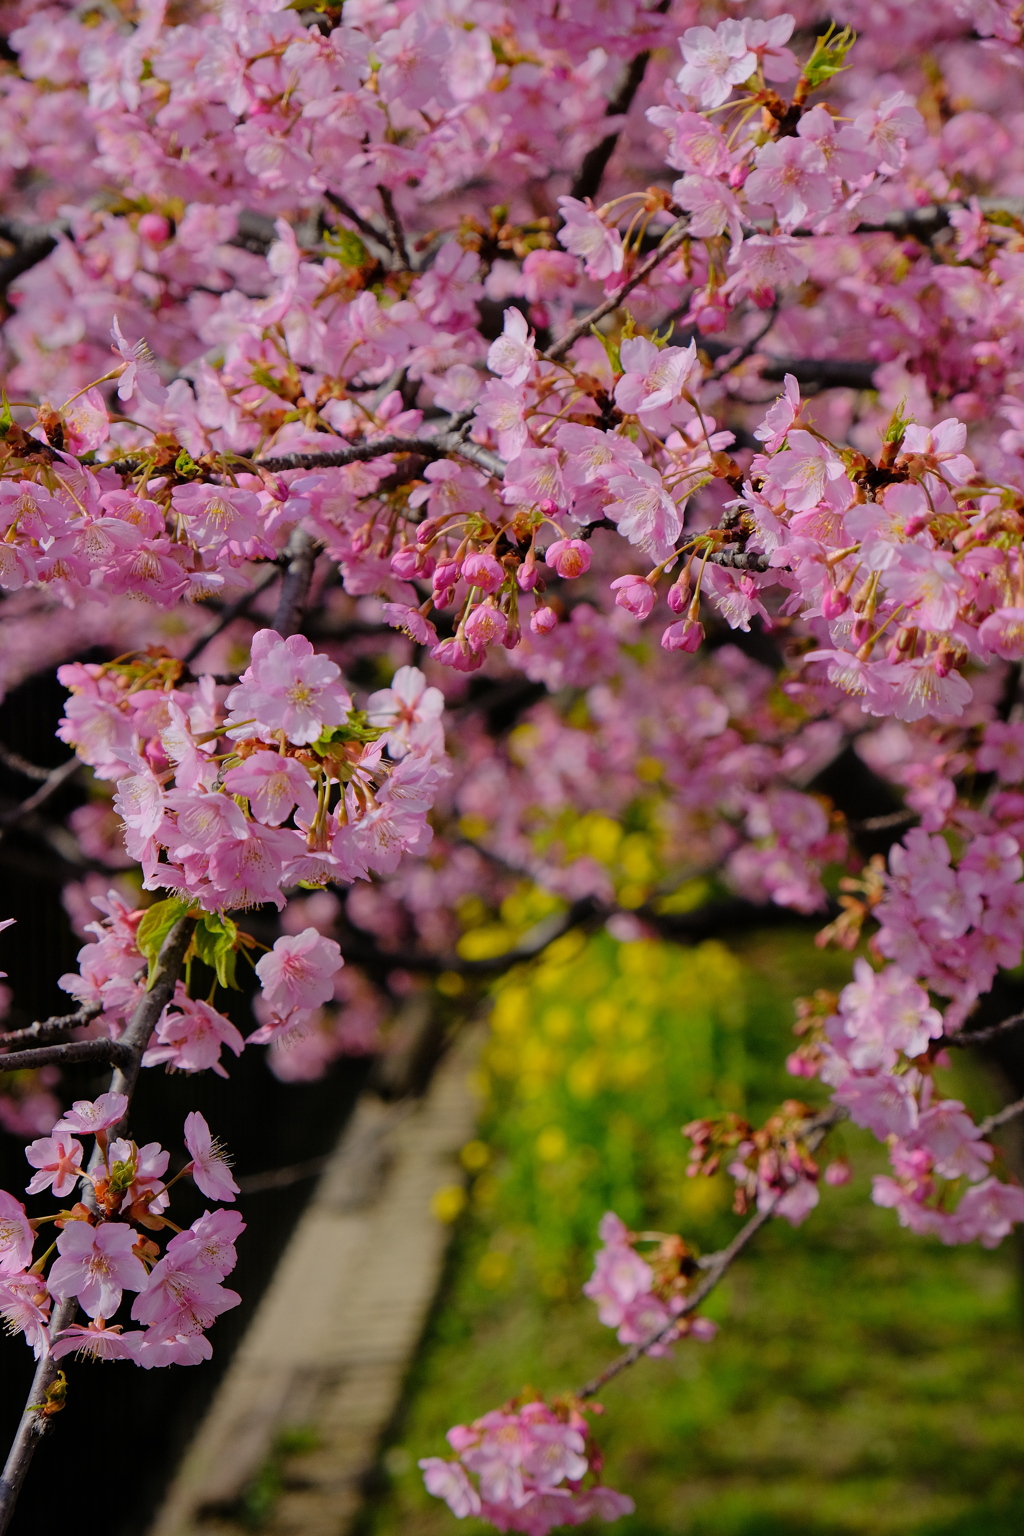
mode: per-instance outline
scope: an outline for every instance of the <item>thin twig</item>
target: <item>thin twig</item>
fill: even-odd
[[[569,329],[544,355],[549,361],[556,361],[565,355],[579,338],[588,333],[594,324],[619,306],[625,297],[645,279],[658,266],[678,249],[687,236],[689,224],[687,219],[679,219],[666,233],[658,247],[637,267],[630,278],[599,305],[572,325]]]
[[[191,938],[192,924],[188,918],[182,918],[171,928],[161,948],[152,985],[138,1003],[119,1044],[127,1054],[124,1064],[117,1066],[111,1076],[110,1091],[125,1094],[130,1101],[136,1085],[142,1058],[156,1024],[172,996],[183,967],[185,953]],[[22,1417],[0,1481],[0,1536],[7,1531],[22,1486],[37,1445],[52,1423],[52,1416],[45,1411],[48,1391],[56,1379],[58,1366],[48,1350],[38,1363]],[[54,1308],[50,1326],[54,1337],[74,1322],[78,1307],[77,1298],[69,1298]],[[111,1140],[124,1133],[128,1114],[108,1131]],[[97,1146],[92,1157],[100,1155]]]
[[[779,1191],[763,1209],[757,1211],[740,1230],[726,1248],[708,1258],[706,1274],[680,1311],[667,1323],[646,1339],[631,1346],[574,1394],[577,1398],[585,1399],[595,1396],[607,1382],[638,1361],[654,1346],[671,1336],[681,1319],[696,1309],[716,1287],[731,1265],[756,1234],[770,1219],[784,1191]],[[846,1116],[846,1110],[834,1105],[809,1121],[802,1139],[811,1151],[815,1150],[830,1129]]]
[[[25,777],[39,781],[45,781],[53,770],[31,763],[18,753],[0,741],[0,764]]]
[[[129,1065],[131,1052],[120,1042],[104,1037],[84,1041],[57,1043],[32,1049],[0,1054],[0,1074],[23,1070],[30,1070],[52,1064],[66,1066],[86,1061],[108,1063],[123,1067]]]
[[[1024,1012],[1006,1018],[998,1024],[977,1030],[962,1030],[943,1035],[938,1043],[946,1046],[967,1047],[984,1044],[1010,1033],[1024,1025]]]
[[[49,772],[46,779],[32,795],[12,809],[0,814],[0,828],[6,829],[44,805],[82,766],[82,761],[76,756]]]
[[[240,1192],[246,1196],[270,1190],[284,1188],[321,1173],[330,1161],[330,1153],[304,1162],[269,1171],[246,1176],[239,1176],[236,1181]]]
[[[216,624],[196,640],[182,660],[185,666],[189,666],[213,640],[238,618],[244,616],[254,600],[271,585],[281,572],[275,567],[258,582],[253,588],[223,610]]]
[[[734,356],[728,352],[722,360],[722,364],[714,369],[709,376],[709,382],[719,380],[738,367],[752,355],[771,329],[778,315],[781,301],[777,296],[772,305],[767,319],[753,337],[739,347]]]
[[[1024,1097],[1013,1102],[979,1122],[978,1131],[983,1138],[993,1130],[1024,1113]]]

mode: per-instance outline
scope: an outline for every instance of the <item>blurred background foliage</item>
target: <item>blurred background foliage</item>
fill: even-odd
[[[468,1184],[437,1191],[436,1214],[456,1224],[447,1276],[364,1517],[363,1536],[477,1536],[489,1527],[455,1519],[423,1490],[415,1460],[445,1452],[445,1429],[495,1407],[526,1383],[548,1393],[580,1384],[619,1348],[578,1291],[591,1269],[599,1216],[614,1208],[630,1226],[678,1230],[707,1252],[736,1231],[729,1179],[687,1179],[683,1122],[722,1107],[757,1120],[787,1095],[822,1102],[822,1090],[786,1076],[795,995],[845,983],[850,957],[815,949],[805,929],[692,948],[569,934],[537,966],[508,975],[495,988],[491,1035],[479,1071],[482,1112],[478,1137],[462,1150]],[[870,1178],[885,1162],[871,1137],[847,1127],[831,1143],[852,1159],[856,1178],[845,1189],[824,1188],[821,1206],[798,1231],[774,1222],[731,1273],[705,1309],[722,1327],[713,1343],[683,1342],[669,1360],[643,1362],[607,1388],[597,1434],[606,1451],[606,1480],[635,1498],[637,1513],[615,1527],[621,1536],[1009,1536],[1024,1529],[1024,1354],[1015,1250],[948,1249],[900,1232],[891,1213],[870,1204]],[[996,1097],[982,1070],[958,1061],[942,1086],[985,1111]],[[503,932],[521,930],[542,915],[524,893],[528,910],[501,912]]]

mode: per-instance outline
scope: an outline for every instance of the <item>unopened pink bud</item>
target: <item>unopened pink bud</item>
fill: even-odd
[[[465,624],[465,637],[474,650],[481,651],[493,644],[501,644],[504,640],[507,632],[508,622],[506,616],[501,610],[489,605],[478,605],[471,613]]]
[[[821,606],[823,616],[830,621],[837,619],[846,611],[849,605],[849,598],[847,594],[836,588],[830,586],[823,595]]]
[[[844,1185],[850,1182],[852,1175],[852,1170],[848,1161],[844,1158],[839,1158],[829,1163],[825,1170],[824,1177],[827,1184],[836,1187]]]
[[[686,611],[691,601],[691,589],[688,581],[674,583],[667,593],[667,603],[671,610],[677,614]]]
[[[857,617],[852,625],[851,637],[854,644],[858,646],[862,645],[870,638],[872,631],[872,619],[862,615]]]
[[[546,606],[541,606],[533,610],[530,620],[531,629],[534,633],[542,635],[550,633],[558,624],[558,617],[554,610]]]
[[[539,575],[534,554],[532,549],[524,561],[517,570],[516,579],[519,589],[525,592],[532,591],[538,583]]]
[[[670,626],[662,633],[661,644],[664,649],[674,651],[696,652],[704,639],[705,634],[702,624],[696,620],[687,618]]]
[[[645,620],[652,611],[655,601],[655,590],[645,578],[634,575],[628,575],[617,579],[611,583],[611,589],[616,592],[615,602],[639,620]]]
[[[171,231],[169,221],[162,215],[150,212],[142,215],[139,220],[137,228],[140,238],[153,245],[160,245],[169,239]]]
[[[545,558],[547,565],[554,568],[559,576],[566,579],[573,579],[586,573],[590,566],[591,560],[589,549],[584,541],[576,539],[560,539],[551,544],[546,551]]]
[[[434,561],[414,546],[405,546],[393,552],[390,562],[392,572],[401,579],[407,580],[417,576],[429,575],[434,567]]]
[[[504,580],[505,574],[503,566],[493,555],[483,552],[477,552],[467,556],[463,563],[462,574],[469,584],[488,594],[496,592]]]

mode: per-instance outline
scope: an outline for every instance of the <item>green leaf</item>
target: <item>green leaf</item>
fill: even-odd
[[[339,261],[341,265],[350,268],[359,268],[370,264],[370,258],[364,243],[356,233],[342,226],[336,226],[327,232],[323,241],[325,253]]]
[[[136,937],[137,947],[148,962],[149,970],[147,988],[153,985],[159,953],[164,941],[176,922],[190,911],[190,903],[180,898],[168,898],[149,907],[139,925]]]
[[[826,33],[817,38],[814,50],[803,69],[803,78],[808,84],[810,90],[815,90],[831,77],[847,68],[846,58],[856,39],[856,34],[847,26],[840,31],[836,30],[835,23],[831,23]]]
[[[0,436],[5,438],[13,423],[13,419],[5,389],[0,390],[0,397],[2,397],[2,411],[0,411]]]
[[[193,934],[192,949],[196,957],[216,972],[218,983],[223,987],[237,989],[236,974],[237,953],[239,938],[237,926],[233,920],[222,914],[204,913],[197,922]]]

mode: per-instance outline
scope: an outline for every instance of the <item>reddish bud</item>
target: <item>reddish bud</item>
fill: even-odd
[[[540,606],[533,611],[530,620],[531,630],[536,634],[544,635],[549,633],[558,625],[558,616],[552,608],[545,606]]]

